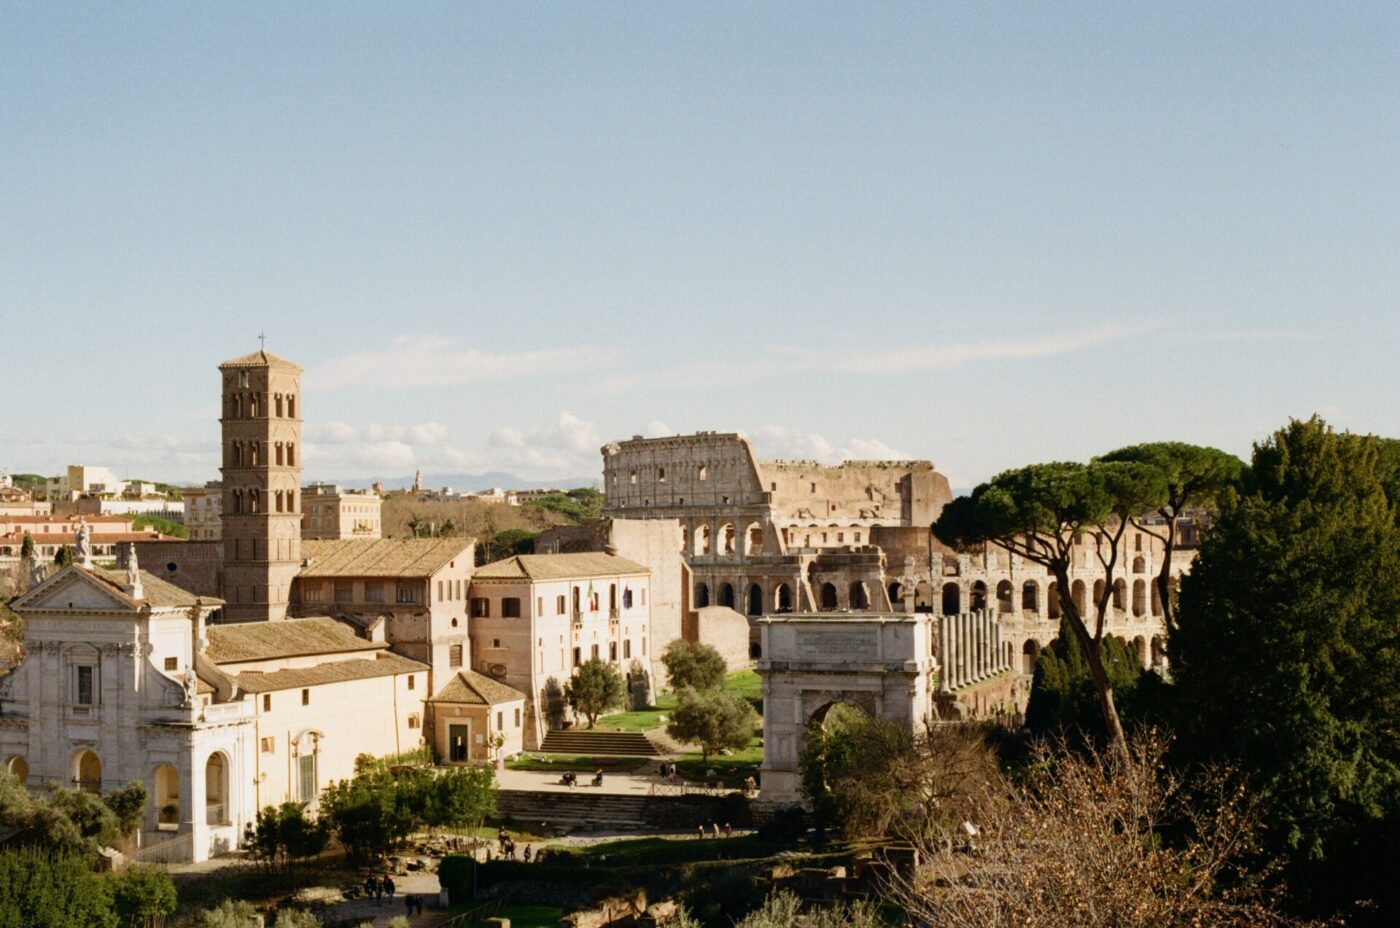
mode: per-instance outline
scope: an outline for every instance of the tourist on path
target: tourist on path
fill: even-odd
[[[396,887],[390,876],[386,874],[383,881],[384,890],[389,899],[393,900],[396,891]]]
[[[411,917],[413,914],[415,902],[415,898],[413,894],[406,894],[404,900],[406,911],[406,917]]]

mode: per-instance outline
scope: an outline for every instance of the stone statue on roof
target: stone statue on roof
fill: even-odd
[[[86,521],[79,519],[75,541],[74,561],[84,567],[91,567],[92,550],[91,543],[91,530]]]
[[[28,567],[29,577],[29,588],[32,589],[40,584],[46,579],[47,573],[47,567],[43,559],[39,557],[37,551],[31,554]]]
[[[134,542],[128,542],[126,552],[126,592],[134,598],[139,599],[143,598],[143,589],[140,577],[136,546]]]
[[[183,683],[185,691],[185,705],[193,705],[196,700],[198,692],[198,679],[194,668],[187,668],[183,676]]]

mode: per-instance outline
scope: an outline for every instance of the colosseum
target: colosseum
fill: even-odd
[[[956,552],[938,543],[929,529],[951,497],[948,481],[927,461],[848,461],[833,467],[811,461],[761,460],[745,438],[735,433],[703,432],[692,435],[624,441],[603,446],[605,517],[632,519],[675,519],[681,526],[682,549],[693,575],[692,606],[725,605],[752,617],[793,612],[939,612],[952,615],[989,610],[998,616],[1006,662],[1029,675],[1041,650],[1057,635],[1060,609],[1055,583],[1044,568],[991,545],[974,553]],[[1130,529],[1126,536],[1129,557],[1115,579],[1105,631],[1131,645],[1145,668],[1165,666],[1164,621],[1153,578],[1160,571],[1163,546],[1151,533]],[[1082,610],[1104,589],[1105,575],[1088,534],[1075,548],[1071,594]],[[1193,524],[1179,526],[1171,571],[1173,586],[1195,557],[1196,538]]]

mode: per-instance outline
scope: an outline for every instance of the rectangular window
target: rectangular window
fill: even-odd
[[[630,659],[631,655],[630,638],[623,641],[623,655],[624,659]]]
[[[647,603],[647,590],[643,588],[640,592],[640,601],[642,606],[645,606]]]
[[[303,596],[306,602],[324,602],[324,589],[321,583],[312,583],[304,584],[303,589]]]
[[[174,671],[178,670],[178,658],[174,657],[168,657],[164,659],[164,669],[167,671]]]
[[[491,647],[494,649],[499,649],[501,646],[501,640],[497,638],[493,638]]]
[[[369,603],[377,603],[382,604],[384,601],[384,590],[382,584],[375,582],[368,582],[365,587],[365,601]]]
[[[415,584],[407,583],[398,583],[396,590],[396,603],[401,604],[414,604],[418,602],[418,589]]]
[[[408,729],[418,729],[420,725],[419,715],[415,714],[411,714],[408,718]]]
[[[309,689],[302,689],[301,694],[301,704],[304,706],[309,705],[309,697],[310,693]]]
[[[415,689],[415,676],[411,674],[407,678],[407,689],[411,691]]]
[[[438,579],[437,584],[437,597],[440,602],[445,600],[444,591],[444,581]]]
[[[77,666],[76,671],[76,705],[90,706],[94,704],[94,688],[95,668],[91,666]]]
[[[519,598],[513,597],[507,597],[502,599],[502,616],[506,618],[516,618],[520,617],[521,611],[521,602]]]
[[[470,615],[475,618],[485,618],[490,616],[490,600],[482,597],[478,597],[471,600],[471,604]]]
[[[573,658],[573,667],[578,667],[581,663],[581,649],[578,647],[574,647],[572,656]]]
[[[271,711],[271,694],[263,694],[263,711],[266,712]]]
[[[517,707],[514,711],[514,724],[516,728],[521,728],[521,709]]]
[[[298,766],[300,793],[301,801],[308,802],[315,798],[317,789],[316,779],[316,754],[302,754],[298,759]]]
[[[457,668],[462,666],[463,658],[463,647],[459,644],[454,644],[449,647],[449,667]]]
[[[543,597],[537,597],[536,617],[543,614]]]
[[[264,737],[260,739],[260,747],[261,753],[270,754],[275,753],[275,747],[276,741],[275,737]]]
[[[861,532],[854,532],[854,540],[856,543],[860,543],[862,539]]]
[[[599,658],[600,654],[600,649],[598,644],[593,644],[591,647],[591,658],[595,659]]]
[[[353,596],[353,586],[351,582],[347,581],[335,581],[334,595],[336,603],[348,603],[352,602]]]
[[[496,728],[498,732],[504,729],[504,718],[503,711],[498,711],[496,714]]]
[[[465,725],[448,725],[449,743],[449,761],[455,763],[465,763],[468,759],[468,749],[469,727]]]
[[[609,642],[609,660],[613,662],[617,661],[617,642]]]
[[[566,598],[563,594],[556,597],[556,614],[561,615],[565,614],[566,604]]]

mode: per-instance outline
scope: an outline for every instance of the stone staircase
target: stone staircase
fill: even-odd
[[[565,792],[552,792],[517,790],[500,790],[497,794],[497,814],[514,820],[521,829],[532,831],[542,830],[555,834],[573,831],[611,830],[633,830],[645,827],[645,812],[649,799],[646,795],[616,794],[595,792],[588,785],[581,785]],[[587,780],[582,774],[579,782],[586,784]]]
[[[645,734],[636,732],[621,732],[581,729],[559,729],[549,731],[539,749],[539,753],[596,756],[623,756],[656,757],[661,754]]]

